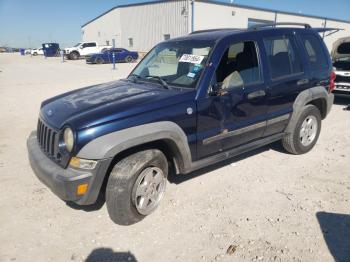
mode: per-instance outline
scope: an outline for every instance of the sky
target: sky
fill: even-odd
[[[71,0],[0,0],[0,46],[22,47],[24,48],[33,47],[31,48],[40,47],[42,42],[58,42],[62,48],[75,44],[81,40],[81,25],[92,19],[111,8],[118,5],[142,2],[149,2],[150,0]],[[345,20],[350,20],[350,0],[234,0],[234,3],[252,6],[306,14]],[[229,3],[231,0],[216,0]]]

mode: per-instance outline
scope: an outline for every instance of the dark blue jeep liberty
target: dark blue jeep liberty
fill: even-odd
[[[334,74],[330,57],[325,45],[317,30],[306,25],[290,23],[282,26],[278,24],[260,26],[250,29],[222,29],[198,31],[186,36],[166,41],[155,46],[136,67],[126,79],[79,89],[48,99],[42,103],[36,131],[32,132],[27,142],[30,162],[37,177],[62,199],[80,205],[90,205],[95,203],[99,195],[105,196],[107,208],[111,219],[117,224],[128,225],[138,222],[156,209],[164,196],[169,170],[173,170],[176,174],[185,174],[267,144],[280,140],[287,151],[293,154],[302,154],[311,150],[317,141],[321,128],[321,120],[327,116],[333,103]]]

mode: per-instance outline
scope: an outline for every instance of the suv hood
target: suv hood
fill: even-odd
[[[121,80],[113,82],[97,85],[76,90],[54,97],[43,102],[41,108],[40,115],[43,120],[56,129],[61,129],[64,125],[68,124],[77,129],[81,129],[97,125],[107,121],[112,121],[122,117],[126,117],[133,114],[139,114],[154,109],[174,103],[174,96],[183,96],[189,93],[194,93],[189,91],[181,91],[177,89],[168,90],[164,89],[159,85],[154,83],[146,83],[142,82],[136,83],[126,80]],[[168,98],[172,98],[169,102]],[[183,97],[180,101],[184,101]],[[145,105],[148,105],[146,109]]]

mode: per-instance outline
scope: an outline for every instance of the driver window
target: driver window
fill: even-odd
[[[252,41],[247,41],[245,42],[241,42],[231,45],[224,53],[222,57],[218,67],[216,71],[216,81],[221,87],[221,89],[229,89],[238,88],[252,84],[261,82],[262,81],[259,68],[256,47],[256,43]]]

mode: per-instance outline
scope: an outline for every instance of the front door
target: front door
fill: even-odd
[[[235,42],[228,45],[218,65],[206,97],[198,100],[198,127],[197,150],[199,159],[239,146],[261,137],[266,127],[266,116],[267,106],[265,85],[261,68],[257,42],[253,40],[248,41]]]

